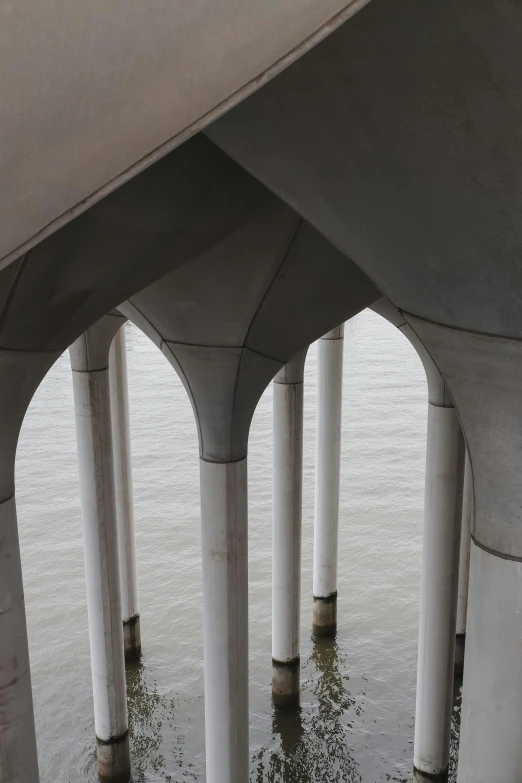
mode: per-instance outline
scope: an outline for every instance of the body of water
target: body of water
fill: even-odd
[[[395,328],[368,310],[346,324],[337,639],[315,641],[311,638],[316,348],[310,348],[305,376],[303,543],[301,635],[302,691],[301,710],[277,712],[271,705],[271,556],[272,394],[269,386],[254,417],[249,446],[250,670],[250,717],[251,783],[380,783],[411,780],[415,694],[427,402],[425,374],[413,348]],[[127,332],[136,525],[143,652],[142,663],[128,670],[127,679],[134,783],[178,783],[205,780],[198,444],[192,409],[179,379],[160,352],[133,326]],[[36,393],[22,429],[17,458],[17,496],[41,778],[41,783],[96,783],[93,713],[72,386],[68,355],[63,355]],[[457,735],[460,696],[456,686],[453,735]]]

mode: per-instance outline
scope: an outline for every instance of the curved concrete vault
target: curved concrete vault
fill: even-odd
[[[24,753],[21,726],[33,725],[14,499],[13,463],[18,431],[33,391],[57,355],[116,305],[155,339],[183,377],[196,412],[207,487],[203,512],[207,527],[226,537],[228,520],[218,514],[214,530],[212,498],[223,498],[230,483],[239,488],[232,501],[237,518],[245,524],[246,443],[250,418],[263,387],[295,353],[385,293],[426,348],[450,392],[464,432],[473,475],[475,507],[459,775],[459,783],[509,783],[522,780],[522,680],[517,656],[522,638],[520,599],[522,592],[521,456],[522,328],[521,130],[522,8],[514,0],[420,3],[416,0],[376,0],[314,47],[301,45],[329,20],[307,14],[296,38],[281,33],[268,56],[262,46],[251,53],[254,66],[242,81],[235,78],[244,56],[235,58],[223,95],[201,82],[201,124],[183,104],[183,121],[173,134],[205,125],[218,105],[249,83],[297,46],[302,57],[209,127],[80,215],[63,212],[108,187],[125,167],[136,172],[155,146],[165,151],[165,113],[150,114],[150,128],[162,133],[133,137],[121,153],[90,128],[87,161],[68,168],[61,155],[48,158],[57,170],[37,169],[34,188],[21,188],[32,173],[11,167],[16,223],[6,234],[5,253],[28,242],[60,216],[62,227],[0,271],[0,436],[0,518],[10,560],[2,573],[0,659],[12,661],[12,638],[20,645],[14,670],[8,666],[0,684],[12,685],[7,714],[12,767],[23,780],[37,780],[35,755]],[[245,773],[244,756],[232,770],[246,710],[243,703],[227,736],[217,735],[206,749],[224,780],[241,780]],[[95,165],[97,144],[118,161],[116,168]],[[244,674],[228,659],[224,679],[227,688]],[[9,126],[8,140],[17,161],[16,122]],[[149,116],[137,118],[135,103],[130,114],[145,133]],[[223,577],[208,570],[210,591]],[[235,621],[244,623],[244,606],[235,606]],[[71,152],[71,139],[64,129],[63,150]],[[118,114],[117,133],[125,137],[125,123]],[[225,629],[225,647],[239,627]],[[336,15],[349,7],[343,3],[329,9]],[[48,192],[53,204],[39,208]],[[27,207],[27,226],[18,214]]]
[[[205,138],[196,137],[57,232],[0,273],[3,308],[0,323],[0,414],[3,534],[8,543],[6,558],[18,552],[14,498],[14,459],[19,428],[35,388],[58,355],[71,343],[79,436],[85,445],[80,450],[80,474],[104,475],[97,492],[94,478],[82,483],[86,556],[89,602],[94,688],[100,781],[129,780],[125,700],[119,687],[117,703],[105,702],[106,683],[111,681],[103,639],[111,638],[122,653],[113,664],[113,674],[121,686],[123,653],[121,622],[114,622],[121,612],[113,598],[117,584],[116,527],[112,505],[111,448],[94,418],[98,409],[104,422],[110,421],[107,369],[108,347],[118,325],[110,318],[94,323],[116,305],[154,339],[180,373],[193,404],[200,436],[206,648],[218,652],[205,657],[208,780],[243,780],[248,768],[248,681],[244,655],[248,639],[246,544],[246,456],[250,420],[263,389],[292,356],[319,336],[373,302],[380,294],[365,275],[306,222]],[[0,617],[3,628],[0,654],[14,663],[2,673],[8,694],[5,720],[9,731],[7,772],[13,779],[38,780],[19,554],[4,573],[7,609]],[[102,576],[90,578],[89,571],[107,575],[106,600],[92,585],[103,584]],[[94,535],[93,519],[103,518],[106,532]],[[12,618],[17,618],[16,654],[13,658]],[[107,630],[99,623],[106,607]],[[225,557],[216,561],[215,553],[224,549]],[[239,694],[230,706],[230,692]],[[230,707],[230,720],[221,718]]]

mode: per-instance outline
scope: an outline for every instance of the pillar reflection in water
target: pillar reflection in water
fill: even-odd
[[[274,736],[279,738],[279,747],[275,750],[262,748],[254,759],[250,783],[328,783],[335,781],[350,783],[363,783],[358,764],[352,756],[349,744],[350,717],[360,714],[361,706],[354,701],[349,689],[348,664],[335,639],[319,637],[314,642],[314,648],[304,667],[313,672],[311,678],[303,684],[303,689],[311,694],[312,700],[308,701],[304,695],[302,708],[293,710],[284,710],[274,707],[272,728]]]
[[[200,780],[201,776],[193,764],[185,746],[184,721],[186,710],[183,699],[164,692],[164,688],[148,675],[145,667],[140,661],[127,666],[126,676],[130,740],[133,771],[132,783],[149,783],[151,769],[160,775],[159,779],[167,781],[176,780],[175,770],[183,769],[183,781]]]

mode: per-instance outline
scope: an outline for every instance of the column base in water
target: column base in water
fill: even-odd
[[[329,596],[325,597],[313,597],[313,632],[319,636],[335,636],[337,629],[337,591]]]
[[[433,783],[447,783],[448,779],[448,770],[445,771],[436,775],[435,775],[417,770],[414,766],[413,777],[413,783],[427,783],[430,781]]]
[[[465,648],[466,634],[457,634],[455,644],[455,653],[454,674],[459,677],[463,677]]]
[[[138,661],[141,656],[141,640],[140,615],[138,614],[128,620],[123,622],[124,650],[126,663]]]
[[[129,746],[129,736],[127,731],[123,736],[104,741],[97,738],[97,750],[98,776],[100,783],[130,783],[131,777],[131,772]]]
[[[278,661],[272,658],[272,698],[273,702],[276,706],[287,707],[299,706],[300,686],[300,658],[298,657],[290,661]]]

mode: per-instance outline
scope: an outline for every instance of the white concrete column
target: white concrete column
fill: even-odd
[[[16,450],[20,429],[28,406],[40,382],[61,352],[38,353],[0,349],[0,782],[5,783],[38,783],[39,778],[24,593],[16,511],[14,474]]]
[[[15,498],[11,496],[0,501],[0,782],[5,783],[38,783],[39,779],[27,633],[22,575],[16,513]]]
[[[274,703],[283,706],[299,704],[300,676],[300,604],[302,505],[303,416],[303,373],[306,350],[292,360],[275,376],[273,386],[273,499],[272,576],[272,695]]]
[[[423,548],[422,563],[414,753],[414,780],[446,780],[449,758],[456,629],[465,448],[459,420],[450,394],[435,362],[416,332],[402,313],[385,296],[370,308],[395,325],[410,341],[421,359],[426,373],[428,388],[428,419]]]
[[[473,542],[471,546],[471,558],[467,631],[466,662],[464,672],[458,779],[458,783],[520,783],[522,779],[522,657],[522,561],[509,559],[488,551]]]
[[[343,324],[327,334],[317,342],[317,404],[314,537],[313,582],[313,629],[316,634],[326,636],[335,634],[337,626],[337,568],[338,544],[341,430],[344,330]]]
[[[459,565],[459,578],[456,626],[455,675],[462,676],[463,671],[465,647],[469,576],[470,564],[471,530],[473,507],[473,491],[471,467],[468,454],[466,451],[465,463],[462,508],[462,524]]]
[[[137,661],[141,655],[141,639],[134,520],[132,472],[132,458],[131,451],[125,326],[121,326],[112,342],[109,358],[110,396],[117,520],[118,524],[119,558],[125,661]]]
[[[454,659],[462,503],[462,487],[464,455],[464,443],[455,408],[429,403],[428,419],[423,553],[422,560],[420,617],[415,725],[414,764],[417,779],[444,779],[448,769],[449,757]]]
[[[99,780],[103,783],[127,783],[131,776],[130,769],[123,633],[120,587],[118,542],[111,423],[108,360],[108,349],[110,342],[102,340],[102,326],[87,332],[70,347],[70,354],[72,367],[83,527],[88,616]]]
[[[408,320],[430,352],[444,376],[459,412],[468,447],[473,479],[473,503],[471,559],[466,635],[466,650],[462,696],[458,783],[519,783],[522,779],[522,529],[521,521],[522,485],[520,466],[522,459],[522,345],[521,340],[455,329],[408,316]]]
[[[248,654],[248,561],[247,536],[247,458],[235,462],[217,463],[200,460],[202,538],[204,659],[206,762],[206,783],[247,783],[249,771]]]

